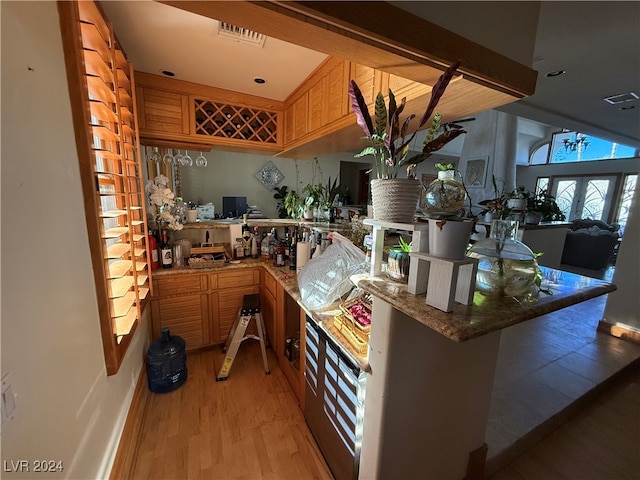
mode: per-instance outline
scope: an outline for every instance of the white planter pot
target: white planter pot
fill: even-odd
[[[507,205],[510,209],[519,211],[523,211],[526,210],[527,201],[528,200],[524,199],[514,198],[516,199],[510,199],[507,201]]]
[[[193,209],[187,211],[187,222],[190,223],[196,223],[197,221],[197,210]]]
[[[429,219],[429,254],[439,258],[454,260],[459,260],[464,258],[469,242],[472,226],[472,221],[442,221],[433,219]]]

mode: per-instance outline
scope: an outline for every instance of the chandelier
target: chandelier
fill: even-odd
[[[590,144],[591,143],[586,135],[578,132],[575,132],[572,137],[563,140],[565,151],[570,152],[581,152],[587,149]]]

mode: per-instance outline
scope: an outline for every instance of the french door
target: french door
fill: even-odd
[[[557,204],[565,215],[567,220],[587,218],[609,222],[615,198],[616,174],[607,176],[552,177],[551,193],[556,199]]]

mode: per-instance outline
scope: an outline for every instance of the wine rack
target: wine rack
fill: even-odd
[[[237,106],[206,100],[195,99],[194,103],[195,109],[195,135],[200,135],[230,139],[242,140],[277,145],[277,113],[243,106]]]
[[[116,40],[111,26],[105,19],[98,5],[91,1],[79,2],[60,2],[59,7],[76,135],[86,212],[107,373],[111,375],[117,372],[132,335],[142,316],[142,303],[149,294],[151,285],[146,218],[133,78],[133,69]]]

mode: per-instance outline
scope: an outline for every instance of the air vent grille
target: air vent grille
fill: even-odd
[[[613,105],[618,105],[616,104],[624,103],[630,101],[638,100],[639,96],[633,92],[628,93],[620,94],[607,97],[603,100]]]
[[[236,26],[225,22],[218,22],[218,35],[241,42],[263,47],[266,40],[266,36],[257,32],[241,27]]]

